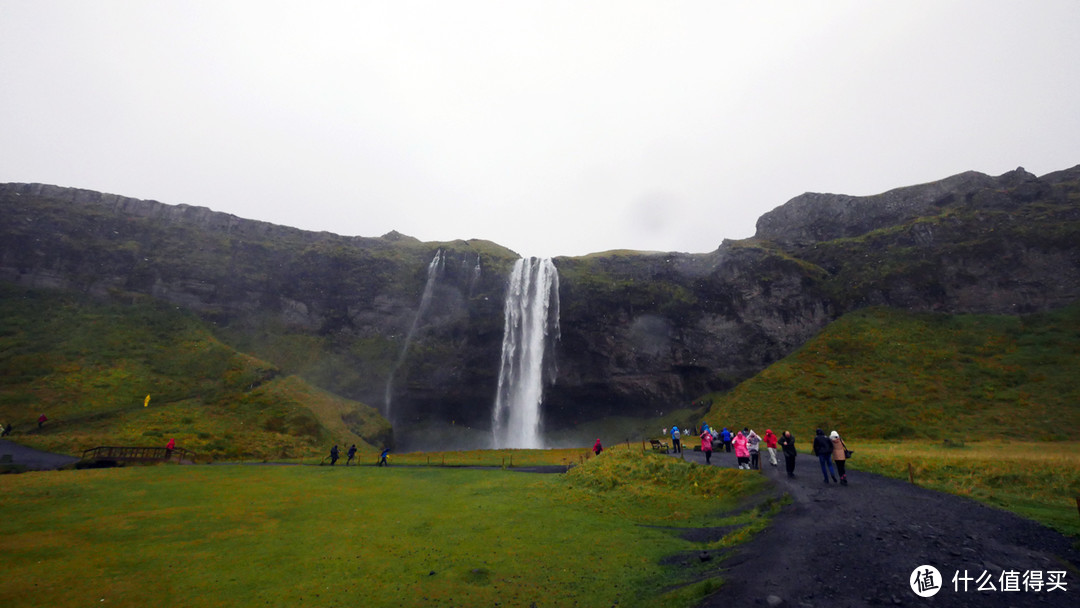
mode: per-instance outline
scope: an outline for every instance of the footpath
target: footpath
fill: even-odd
[[[20,465],[32,470],[53,470],[58,469],[78,461],[79,459],[75,457],[41,451],[4,439],[0,439],[0,459],[5,460],[4,464],[11,464]],[[10,463],[6,462],[6,456],[10,456]]]
[[[792,498],[764,531],[721,561],[724,587],[701,604],[701,608],[764,606],[845,608],[871,606],[992,607],[1028,606],[1077,608],[1080,604],[1080,552],[1074,540],[1030,520],[960,497],[925,489],[909,483],[848,468],[849,486],[823,482],[818,459],[811,454],[798,454],[794,479],[787,478],[782,454],[777,450],[778,467],[772,467],[764,451],[761,472],[747,471],[743,474],[765,474],[779,492]],[[711,465],[736,468],[734,453],[714,452]],[[682,456],[688,461],[705,465],[704,453],[685,450]],[[939,574],[927,576],[921,566],[933,566]],[[913,577],[920,592],[934,595],[921,597],[912,586]]]

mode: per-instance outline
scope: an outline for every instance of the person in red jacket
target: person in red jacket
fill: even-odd
[[[775,468],[778,464],[776,456],[776,451],[778,439],[776,435],[770,429],[766,429],[764,439],[769,453],[770,463]]]
[[[601,441],[598,437],[593,447],[594,454],[598,456],[603,450],[601,443]]]

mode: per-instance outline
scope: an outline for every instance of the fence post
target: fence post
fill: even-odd
[[[913,469],[912,465],[909,461],[908,466],[909,482],[914,485],[915,483]]]

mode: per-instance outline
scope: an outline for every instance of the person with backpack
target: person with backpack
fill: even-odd
[[[385,449],[381,452],[380,459],[377,463],[377,466],[388,466],[388,463],[387,459],[389,451],[389,448],[383,448]]]
[[[357,449],[353,443],[347,452],[347,461],[346,466],[348,466],[353,460],[355,456]]]
[[[724,445],[724,448],[727,453],[731,453],[732,449],[732,441],[733,437],[732,434],[726,426],[722,429],[720,437]]]
[[[833,445],[830,439],[824,433],[823,429],[817,429],[815,437],[813,441],[813,452],[818,456],[823,476],[823,482],[828,484],[830,475],[831,475],[833,482],[838,482],[831,458],[833,451]]]
[[[336,444],[331,448],[330,452],[331,466],[334,466],[336,462],[339,458],[339,452],[338,447]]]
[[[673,426],[671,431],[671,435],[673,448],[673,453],[682,453],[681,442],[681,434],[677,426]]]
[[[779,441],[779,444],[784,454],[787,473],[789,478],[795,478],[794,474],[797,452],[793,435],[790,431],[784,431]]]
[[[597,457],[601,452],[602,454],[603,449],[600,438],[597,438],[593,448],[594,453]]]

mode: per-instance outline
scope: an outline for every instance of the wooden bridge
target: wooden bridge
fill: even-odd
[[[86,450],[82,454],[82,460],[103,461],[165,462],[175,461],[179,464],[184,462],[195,463],[196,453],[180,448],[169,449],[164,447],[118,447],[101,446]]]

